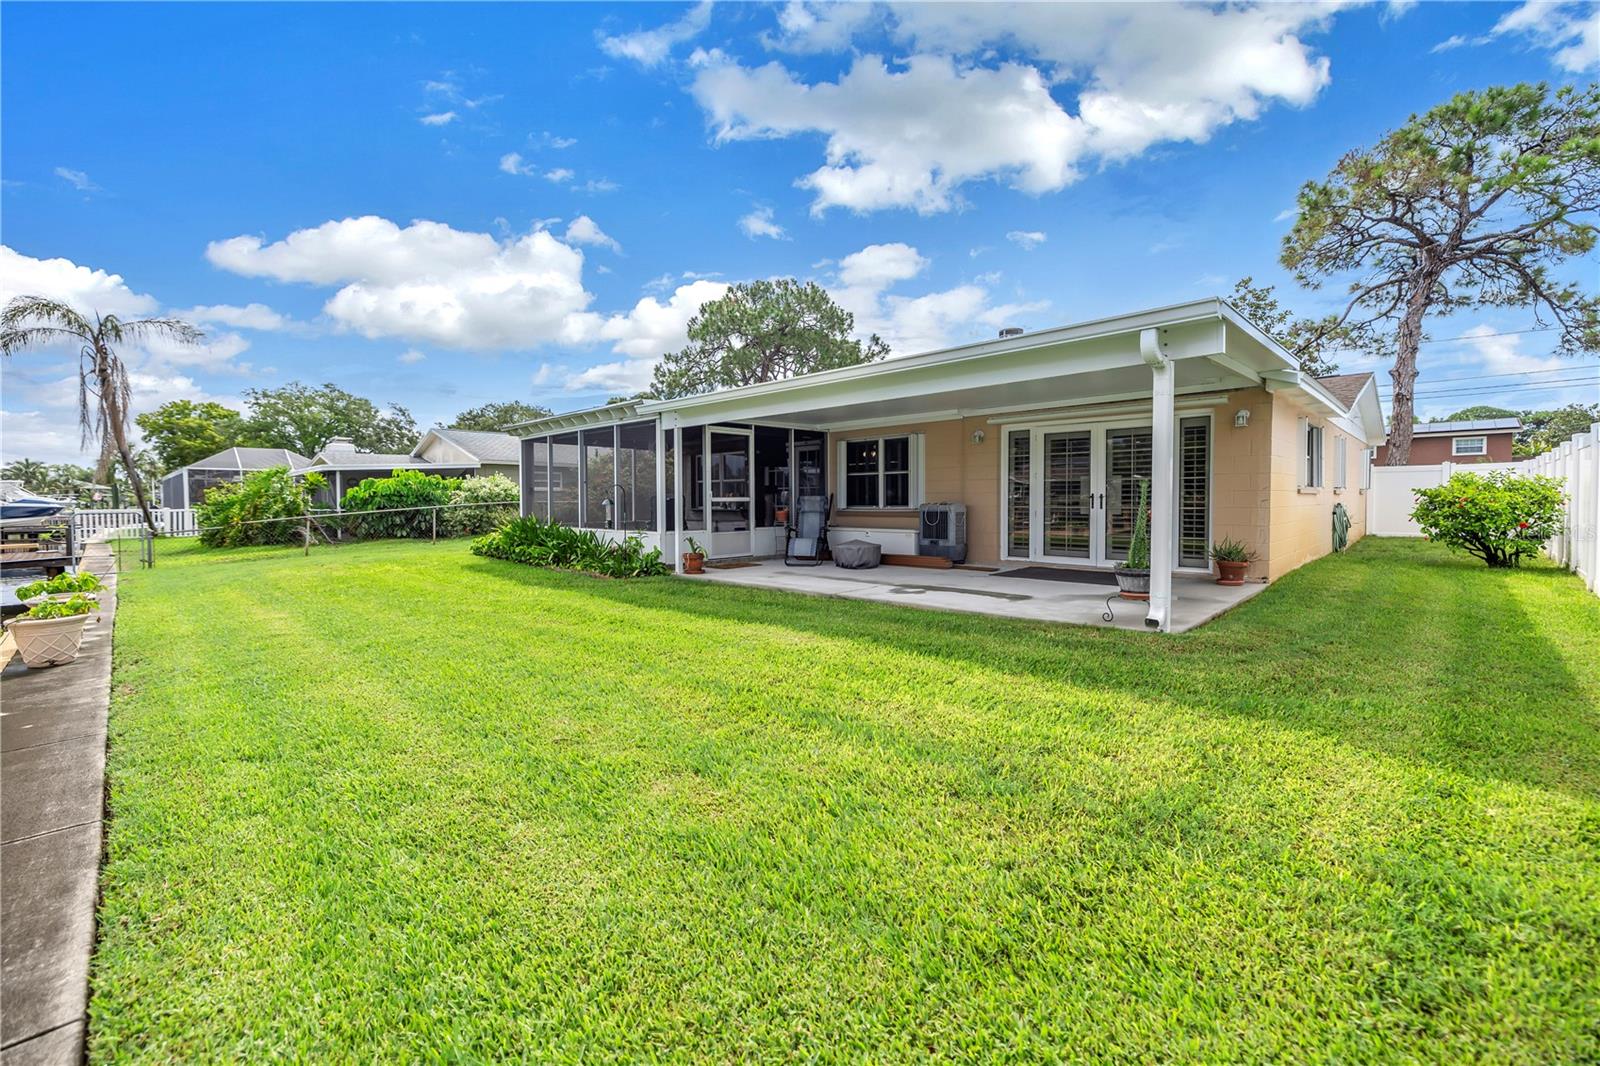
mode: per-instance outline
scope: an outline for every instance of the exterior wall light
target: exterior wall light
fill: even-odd
[[[1250,409],[1240,409],[1235,413],[1234,420],[1234,424],[1235,428],[1245,428],[1249,425]]]
[[[974,445],[980,444],[985,440],[985,432],[981,428],[972,432],[971,439]]]

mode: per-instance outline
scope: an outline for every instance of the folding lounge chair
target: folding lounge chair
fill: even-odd
[[[827,549],[827,523],[832,501],[831,496],[804,496],[799,498],[797,507],[793,509],[787,531],[785,555],[785,565],[820,565],[824,553]]]

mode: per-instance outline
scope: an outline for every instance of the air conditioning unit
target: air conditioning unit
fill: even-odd
[[[917,550],[919,555],[944,557],[959,563],[965,560],[967,548],[967,524],[966,505],[959,503],[939,502],[921,505],[917,538]]]

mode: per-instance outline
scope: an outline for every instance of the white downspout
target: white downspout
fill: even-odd
[[[664,416],[660,416],[656,419],[655,436],[655,495],[656,501],[654,523],[657,534],[657,544],[664,550],[666,543],[666,531],[665,460],[666,456],[665,441]]]
[[[1150,534],[1150,595],[1146,625],[1165,632],[1171,629],[1174,510],[1173,464],[1175,420],[1175,387],[1172,363],[1163,350],[1162,331],[1148,327],[1140,332],[1140,354],[1152,371],[1152,460]]]

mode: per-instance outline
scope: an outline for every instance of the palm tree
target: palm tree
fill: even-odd
[[[51,470],[45,463],[33,459],[22,458],[6,465],[0,474],[4,479],[17,481],[30,491],[42,492]]]
[[[128,442],[131,385],[127,369],[114,347],[124,342],[137,343],[159,338],[185,345],[198,344],[204,333],[182,320],[159,318],[125,321],[114,315],[95,314],[92,321],[66,304],[38,296],[17,296],[0,313],[0,355],[9,357],[26,349],[73,342],[80,348],[79,383],[80,426],[84,445],[99,439],[103,455],[113,451],[119,456],[152,536],[157,530]]]

